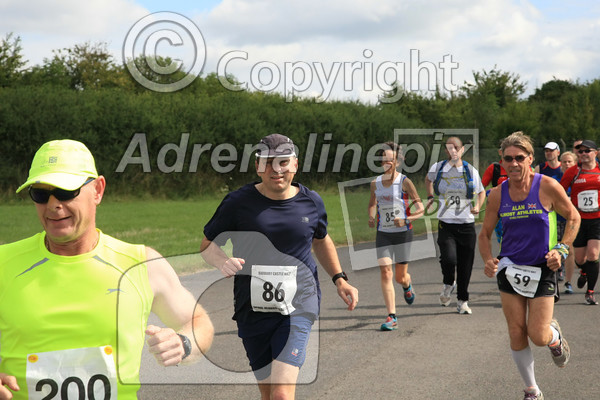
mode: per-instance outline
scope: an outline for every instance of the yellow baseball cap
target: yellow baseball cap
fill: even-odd
[[[97,178],[98,174],[95,165],[94,159],[88,148],[82,143],[77,141],[65,139],[66,140],[56,140],[48,142],[42,145],[36,153],[32,162],[27,181],[17,189],[17,193],[27,187],[37,183],[47,184],[65,190],[74,190],[82,186],[88,178]]]

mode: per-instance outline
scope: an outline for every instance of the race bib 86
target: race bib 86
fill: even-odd
[[[260,265],[252,265],[251,293],[251,302],[253,310],[257,312],[276,312],[285,315],[291,314],[295,309],[291,303],[296,293],[297,289],[296,274],[297,276],[297,266],[282,266]]]

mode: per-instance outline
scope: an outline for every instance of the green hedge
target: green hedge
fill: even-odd
[[[230,190],[255,177],[252,160],[246,173],[239,168],[245,144],[254,145],[265,135],[276,132],[291,136],[299,148],[301,164],[311,163],[312,169],[307,173],[300,172],[298,179],[312,185],[331,185],[342,180],[373,176],[365,161],[367,150],[376,144],[393,138],[394,129],[445,129],[452,128],[479,129],[481,150],[480,169],[495,159],[499,139],[516,130],[523,130],[534,137],[539,150],[547,140],[557,141],[567,148],[576,137],[596,139],[600,123],[600,81],[579,85],[545,85],[527,100],[512,101],[500,107],[493,100],[477,103],[465,96],[423,96],[412,94],[393,104],[371,105],[355,102],[323,102],[297,99],[290,103],[277,94],[226,91],[215,82],[216,77],[208,77],[181,91],[170,94],[120,87],[78,90],[51,84],[18,84],[0,88],[0,194],[14,198],[14,190],[25,180],[32,157],[41,144],[52,139],[70,138],[84,142],[95,155],[99,172],[107,177],[110,190],[123,196],[150,196],[166,198],[185,198],[203,194]],[[168,144],[178,144],[189,133],[182,172],[163,173],[157,161],[159,153]],[[116,171],[136,134],[145,133],[151,172],[144,172],[142,165],[128,165],[122,173]],[[227,173],[216,172],[210,161],[215,147],[220,144],[232,144],[238,152],[237,168]],[[352,152],[344,156],[341,171],[332,172],[337,146],[355,144],[363,150],[358,170],[351,170]],[[210,145],[211,149],[201,154],[196,162],[191,162],[194,146]],[[325,172],[315,173],[327,145],[329,150]],[[312,133],[317,151],[307,160],[306,153]],[[176,151],[169,151],[163,162],[168,166],[176,162]],[[132,156],[141,156],[137,150]]]

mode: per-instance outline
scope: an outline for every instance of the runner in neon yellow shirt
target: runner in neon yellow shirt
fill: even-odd
[[[196,359],[211,346],[213,327],[205,311],[196,304],[194,297],[183,287],[171,266],[154,250],[146,246],[129,244],[106,235],[95,227],[96,208],[102,199],[106,183],[104,177],[97,174],[93,157],[82,143],[69,140],[59,140],[45,143],[35,155],[28,179],[16,192],[28,188],[44,231],[24,240],[0,246],[0,399],[52,398],[64,394],[71,398],[80,398],[135,399],[139,386],[140,358],[146,334],[150,351],[163,366],[170,366]],[[150,311],[154,312],[168,327],[146,326]]]

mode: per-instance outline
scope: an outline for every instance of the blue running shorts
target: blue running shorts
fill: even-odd
[[[313,321],[313,319],[301,315],[282,318],[280,322],[267,332],[259,335],[242,338],[243,344],[253,372],[257,380],[263,380],[269,377],[271,373],[271,362],[275,359],[278,361],[298,367],[302,366],[306,357],[306,350]]]

